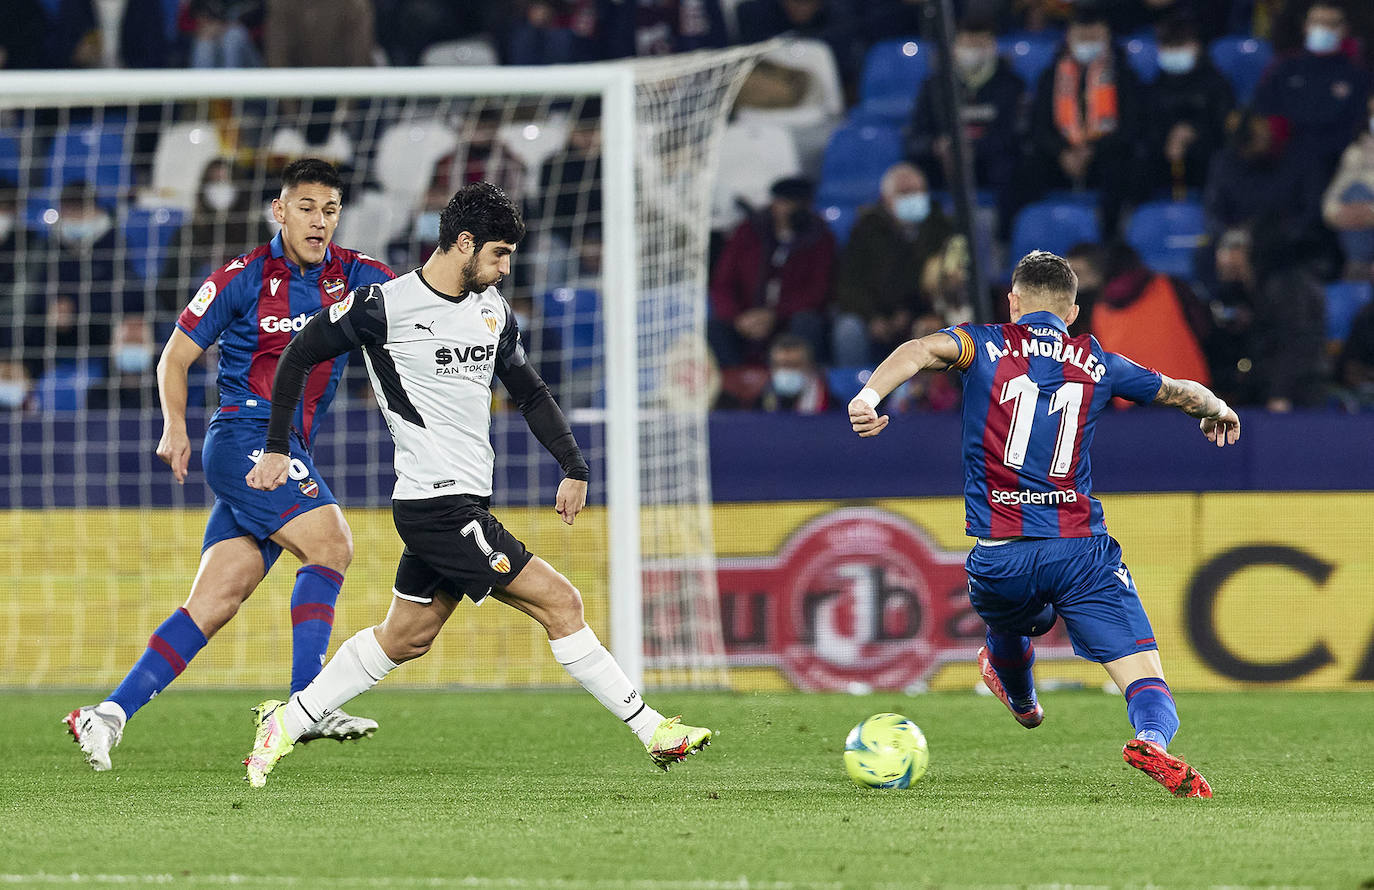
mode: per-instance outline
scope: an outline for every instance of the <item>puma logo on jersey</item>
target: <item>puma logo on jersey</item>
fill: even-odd
[[[423,330],[428,332],[432,337],[434,333],[432,329],[433,322],[431,322],[430,325],[423,325],[418,323],[414,323],[413,327],[417,330]]]

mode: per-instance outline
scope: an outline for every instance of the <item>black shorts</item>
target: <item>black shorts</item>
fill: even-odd
[[[394,594],[407,600],[423,603],[431,602],[436,592],[457,599],[466,596],[478,603],[496,588],[502,588],[513,580],[533,557],[522,542],[513,536],[489,511],[489,499],[470,495],[448,495],[424,500],[393,500],[393,515],[396,528],[405,545],[396,574]]]

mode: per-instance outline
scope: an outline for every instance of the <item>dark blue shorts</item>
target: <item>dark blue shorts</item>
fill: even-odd
[[[256,539],[263,557],[265,571],[269,571],[283,549],[268,538],[292,519],[318,507],[337,503],[332,493],[315,468],[308,450],[294,431],[291,440],[291,459],[288,482],[271,492],[250,489],[245,480],[266,440],[267,421],[254,419],[217,419],[210,426],[203,445],[202,460],[207,481],[216,496],[205,530],[202,552],[219,541],[246,536]]]
[[[1107,534],[1089,537],[1014,541],[994,546],[976,544],[966,561],[972,606],[994,632],[1033,636],[1047,633],[1057,617],[1063,619],[1076,654],[1101,664],[1138,652],[1157,649],[1154,634],[1117,542]]]

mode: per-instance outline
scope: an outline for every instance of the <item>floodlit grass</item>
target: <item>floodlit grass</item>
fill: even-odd
[[[1121,698],[1083,691],[1046,694],[1046,723],[1025,731],[993,700],[966,694],[840,696],[665,693],[649,696],[659,708],[718,730],[717,744],[665,775],[654,768],[632,736],[585,694],[376,691],[349,706],[383,724],[376,738],[356,743],[315,742],[283,759],[264,790],[254,792],[240,779],[252,734],[253,693],[172,690],[131,722],[110,773],[92,773],[58,721],[69,708],[92,701],[91,694],[0,693],[4,758],[0,758],[0,886],[94,885],[533,888],[654,890],[739,888],[1064,886],[1163,887],[1261,886],[1374,887],[1374,693],[1240,693],[1179,695],[1184,730],[1173,746],[1213,782],[1215,800],[1177,800],[1120,760],[1120,748],[1130,733]],[[867,792],[847,781],[840,755],[846,733],[860,718],[891,709],[920,723],[931,744],[927,776],[910,791]]]

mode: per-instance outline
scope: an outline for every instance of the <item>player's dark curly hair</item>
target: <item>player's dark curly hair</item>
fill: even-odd
[[[445,253],[455,245],[460,234],[465,231],[472,234],[477,252],[487,242],[498,241],[517,245],[526,234],[526,227],[518,207],[500,188],[488,182],[480,181],[466,185],[455,193],[441,214],[437,249]]]
[[[288,190],[302,184],[316,184],[343,191],[343,183],[338,171],[334,165],[317,158],[302,158],[287,164],[282,173],[282,190]]]
[[[1012,289],[1020,294],[1032,291],[1044,296],[1073,302],[1077,292],[1078,279],[1066,259],[1050,252],[1037,250],[1028,254],[1017,263],[1012,276]]]

